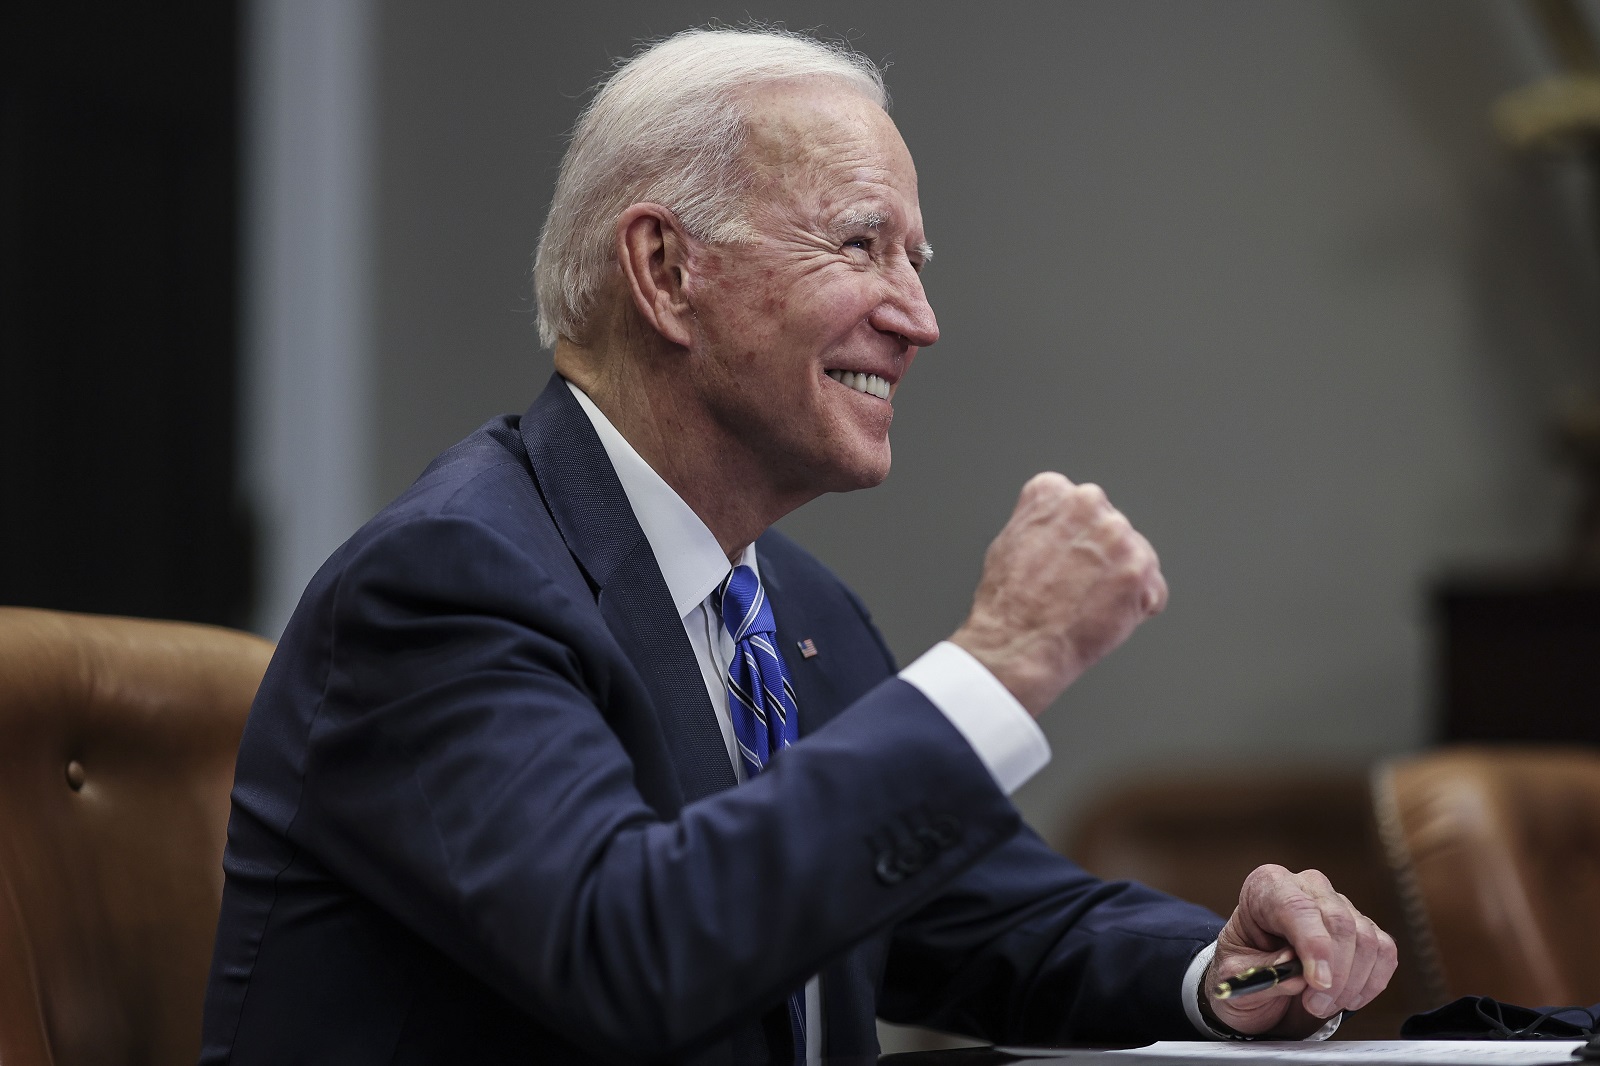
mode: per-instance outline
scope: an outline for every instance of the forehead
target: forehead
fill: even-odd
[[[826,82],[806,81],[767,86],[753,93],[746,110],[746,160],[752,169],[756,196],[767,198],[777,207],[788,206],[808,213],[833,211],[880,215],[909,226],[917,223],[916,174],[910,155],[890,117],[876,103],[847,87]]]

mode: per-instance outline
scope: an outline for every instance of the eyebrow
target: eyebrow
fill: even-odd
[[[845,230],[859,228],[878,229],[886,220],[885,215],[875,212],[864,214],[851,213],[839,219],[832,227],[836,230]]]

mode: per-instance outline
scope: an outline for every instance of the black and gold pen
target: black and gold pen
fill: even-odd
[[[1216,999],[1228,999],[1264,991],[1301,974],[1302,966],[1296,958],[1279,965],[1255,967],[1221,981],[1213,988]]]

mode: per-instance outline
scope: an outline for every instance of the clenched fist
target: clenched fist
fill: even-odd
[[[1095,484],[1076,485],[1060,474],[1043,472],[1026,482],[1010,520],[988,549],[971,613],[951,639],[987,667],[1033,716],[1037,716],[1086,669],[1124,641],[1140,622],[1164,609],[1168,594],[1155,552]]]

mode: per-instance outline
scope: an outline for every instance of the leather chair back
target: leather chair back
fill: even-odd
[[[91,1064],[192,1063],[198,1057],[201,1010],[222,888],[221,866],[236,750],[246,715],[273,646],[248,634],[205,626],[0,608],[0,1063],[4,1066],[87,1066]]]
[[[1387,855],[1401,889],[1416,956],[1436,1004],[1465,995],[1486,995],[1523,1006],[1593,1005],[1600,999],[1600,753],[1580,748],[1462,747],[1389,762],[1374,774],[1374,798]]]

